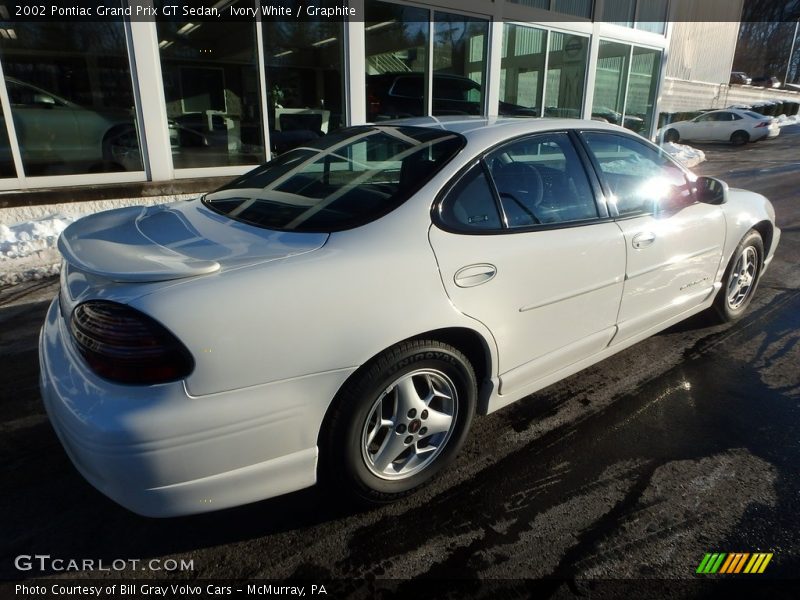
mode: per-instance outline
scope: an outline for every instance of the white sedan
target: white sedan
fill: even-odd
[[[665,125],[660,131],[663,135],[665,141],[676,143],[680,141],[728,141],[737,145],[744,144],[766,138],[776,137],[781,132],[776,119],[749,110],[731,109],[709,111],[689,121],[681,121]]]
[[[688,172],[649,142],[617,126],[591,121],[452,117],[425,118],[344,129],[289,152],[199,199],[150,208],[124,208],[80,219],[64,231],[58,243],[64,258],[60,292],[50,307],[40,338],[41,389],[52,424],[77,469],[100,491],[137,513],[153,516],[190,514],[252,502],[320,483],[361,502],[384,503],[412,492],[455,459],[475,415],[496,411],[702,310],[728,321],[742,316],[780,240],[768,199]]]

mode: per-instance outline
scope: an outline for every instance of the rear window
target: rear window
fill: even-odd
[[[745,114],[752,118],[759,119],[764,119],[765,115],[750,111],[745,111],[744,115]]]
[[[308,232],[330,232],[353,228],[374,220],[392,211],[419,189],[464,146],[464,138],[458,134],[437,129],[397,126],[365,126],[342,130],[291,151],[237,179],[215,192],[206,195],[203,201],[208,207],[233,219],[268,229]]]

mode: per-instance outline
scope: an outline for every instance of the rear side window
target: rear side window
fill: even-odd
[[[491,153],[487,159],[509,227],[524,227],[542,224],[556,224],[598,218],[598,213],[594,195],[581,161],[566,132],[538,135],[508,144]]]
[[[288,153],[241,177],[219,190],[205,196],[204,202],[208,207],[233,219],[266,228],[284,231],[329,232],[353,228],[376,219],[395,209],[414,193],[448,162],[464,145],[464,137],[452,132],[429,128],[393,126],[366,126],[341,130]]]
[[[590,132],[584,132],[583,135],[600,168],[603,176],[613,195],[612,201],[616,206],[620,216],[630,216],[640,214],[654,214],[663,209],[676,209],[694,202],[690,184],[683,171],[661,152],[633,138],[617,134]]]
[[[498,230],[502,227],[498,208],[489,182],[480,163],[466,172],[447,194],[440,206],[440,218],[445,225],[453,229],[461,231]]]

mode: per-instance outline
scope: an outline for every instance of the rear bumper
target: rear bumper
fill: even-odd
[[[351,371],[334,371],[201,397],[189,397],[182,382],[151,386],[127,386],[111,383],[90,372],[68,338],[56,298],[50,307],[40,337],[41,392],[49,418],[64,448],[77,469],[96,488],[121,505],[143,516],[164,517],[211,511],[264,499],[311,486],[316,482],[317,436],[330,400]]]

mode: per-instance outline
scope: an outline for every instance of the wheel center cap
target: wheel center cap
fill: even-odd
[[[408,432],[412,434],[415,434],[420,430],[421,426],[421,421],[418,419],[414,419],[408,426]]]

